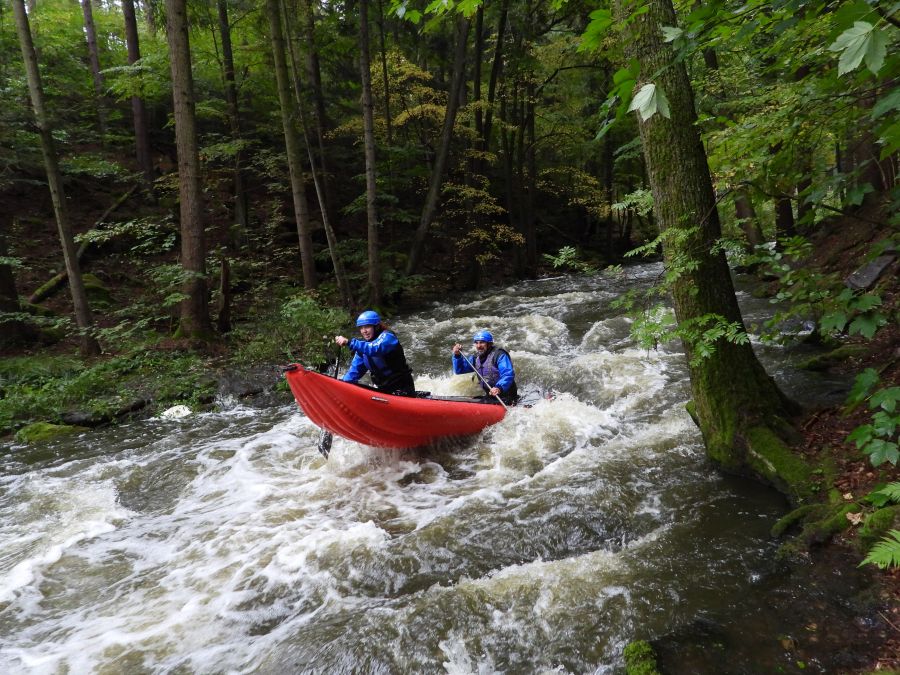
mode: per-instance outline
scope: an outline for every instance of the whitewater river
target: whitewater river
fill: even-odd
[[[328,462],[316,450],[318,433],[286,393],[271,406],[232,404],[182,419],[141,421],[61,440],[41,449],[42,460],[20,446],[0,448],[0,673],[623,673],[623,649],[631,639],[652,639],[687,672],[837,672],[837,650],[809,622],[825,623],[840,608],[811,581],[778,565],[768,531],[786,507],[779,495],[752,483],[722,476],[706,463],[697,431],[683,407],[689,393],[685,360],[674,344],[648,354],[629,340],[629,321],[609,305],[622,288],[658,275],[659,266],[628,271],[628,279],[553,278],[460,297],[391,322],[404,343],[420,389],[460,395],[474,386],[466,376],[450,376],[450,347],[486,327],[511,352],[520,384],[553,389],[557,397],[511,413],[480,436],[452,447],[401,452],[374,449],[336,438]],[[834,384],[791,374],[791,354],[780,348],[759,348],[763,358],[792,396],[835,396]]]

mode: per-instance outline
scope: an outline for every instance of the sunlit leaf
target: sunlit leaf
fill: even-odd
[[[641,87],[637,94],[634,96],[628,109],[629,112],[636,111],[640,114],[642,120],[646,121],[658,112],[668,119],[670,117],[669,104],[663,92],[653,83],[648,83]]]
[[[662,26],[661,29],[663,33],[664,37],[664,42],[673,42],[683,35],[683,31],[681,28],[668,26]]]
[[[834,52],[841,52],[839,63],[839,75],[843,75],[856,69],[865,58],[867,67],[876,75],[883,63],[886,52],[887,39],[883,32],[866,21],[856,21],[853,26],[842,33],[828,49]]]

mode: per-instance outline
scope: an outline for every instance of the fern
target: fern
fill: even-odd
[[[890,530],[890,535],[874,545],[867,556],[859,565],[873,564],[881,569],[894,568],[900,567],[900,531],[896,530]]]
[[[879,508],[890,502],[900,503],[900,482],[892,482],[874,491],[868,495],[866,499],[871,503]]]

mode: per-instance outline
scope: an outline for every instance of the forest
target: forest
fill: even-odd
[[[773,485],[796,508],[779,527],[802,549],[858,526],[857,557],[882,570],[894,595],[900,558],[896,258],[900,217],[900,49],[900,4],[871,0],[682,1],[678,0],[391,0],[321,3],[310,0],[0,0],[0,435],[18,442],[157,413],[176,403],[209,408],[223,379],[210,373],[247,371],[295,361],[319,364],[334,359],[330,336],[346,331],[363,308],[393,315],[522,280],[565,274],[621,278],[631,265],[662,260],[664,271],[651,288],[629,289],[616,300],[632,317],[631,338],[646,351],[677,340],[688,361],[691,418],[700,430],[708,458],[723,470]],[[778,341],[786,324],[805,326],[805,341],[825,353],[814,367],[837,369],[853,382],[844,402],[826,414],[801,410],[766,371],[754,352],[750,333]],[[732,279],[735,270],[753,277],[774,308],[764,325],[745,325]],[[842,460],[797,450],[830,420],[819,441]],[[896,631],[885,650],[900,653]]]

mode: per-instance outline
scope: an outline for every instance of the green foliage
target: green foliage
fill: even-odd
[[[888,323],[888,317],[880,310],[882,303],[881,297],[875,293],[860,292],[844,286],[837,275],[819,273],[804,264],[811,250],[811,243],[803,237],[793,237],[782,241],[782,251],[770,245],[758,246],[754,254],[742,259],[745,264],[762,264],[768,273],[778,277],[778,290],[771,302],[780,305],[773,317],[766,324],[768,331],[764,336],[771,339],[780,335],[779,329],[788,319],[816,320],[818,330],[825,335],[846,333],[871,339],[880,328]]]
[[[874,411],[869,422],[854,429],[847,437],[847,441],[855,443],[856,447],[869,457],[873,466],[878,466],[886,462],[896,465],[900,456],[897,427],[900,422],[900,412],[897,405],[900,400],[900,387],[875,388],[880,382],[877,372],[869,367],[857,377],[847,402],[853,407],[867,400],[869,410]]]
[[[859,565],[873,564],[881,569],[895,568],[900,567],[900,531],[895,530],[891,530],[888,536],[873,546],[868,555]]]
[[[900,503],[900,482],[893,482],[871,492],[865,499],[878,508],[880,508],[891,502],[896,503]]]
[[[314,292],[294,293],[259,313],[254,326],[249,330],[239,326],[229,337],[235,348],[233,359],[238,363],[256,363],[270,361],[300,361],[313,365],[319,364],[331,357],[336,348],[333,343],[334,336],[347,330],[350,320],[345,312],[324,306]],[[276,295],[287,289],[274,289]]]
[[[558,250],[557,255],[544,254],[544,259],[555,269],[560,269],[568,270],[583,274],[594,275],[599,271],[596,267],[584,261],[576,248],[572,246],[566,246]]]
[[[652,646],[647,642],[643,640],[637,640],[629,643],[625,648],[623,654],[626,666],[626,675],[658,675],[659,672],[656,660],[656,655]]]

